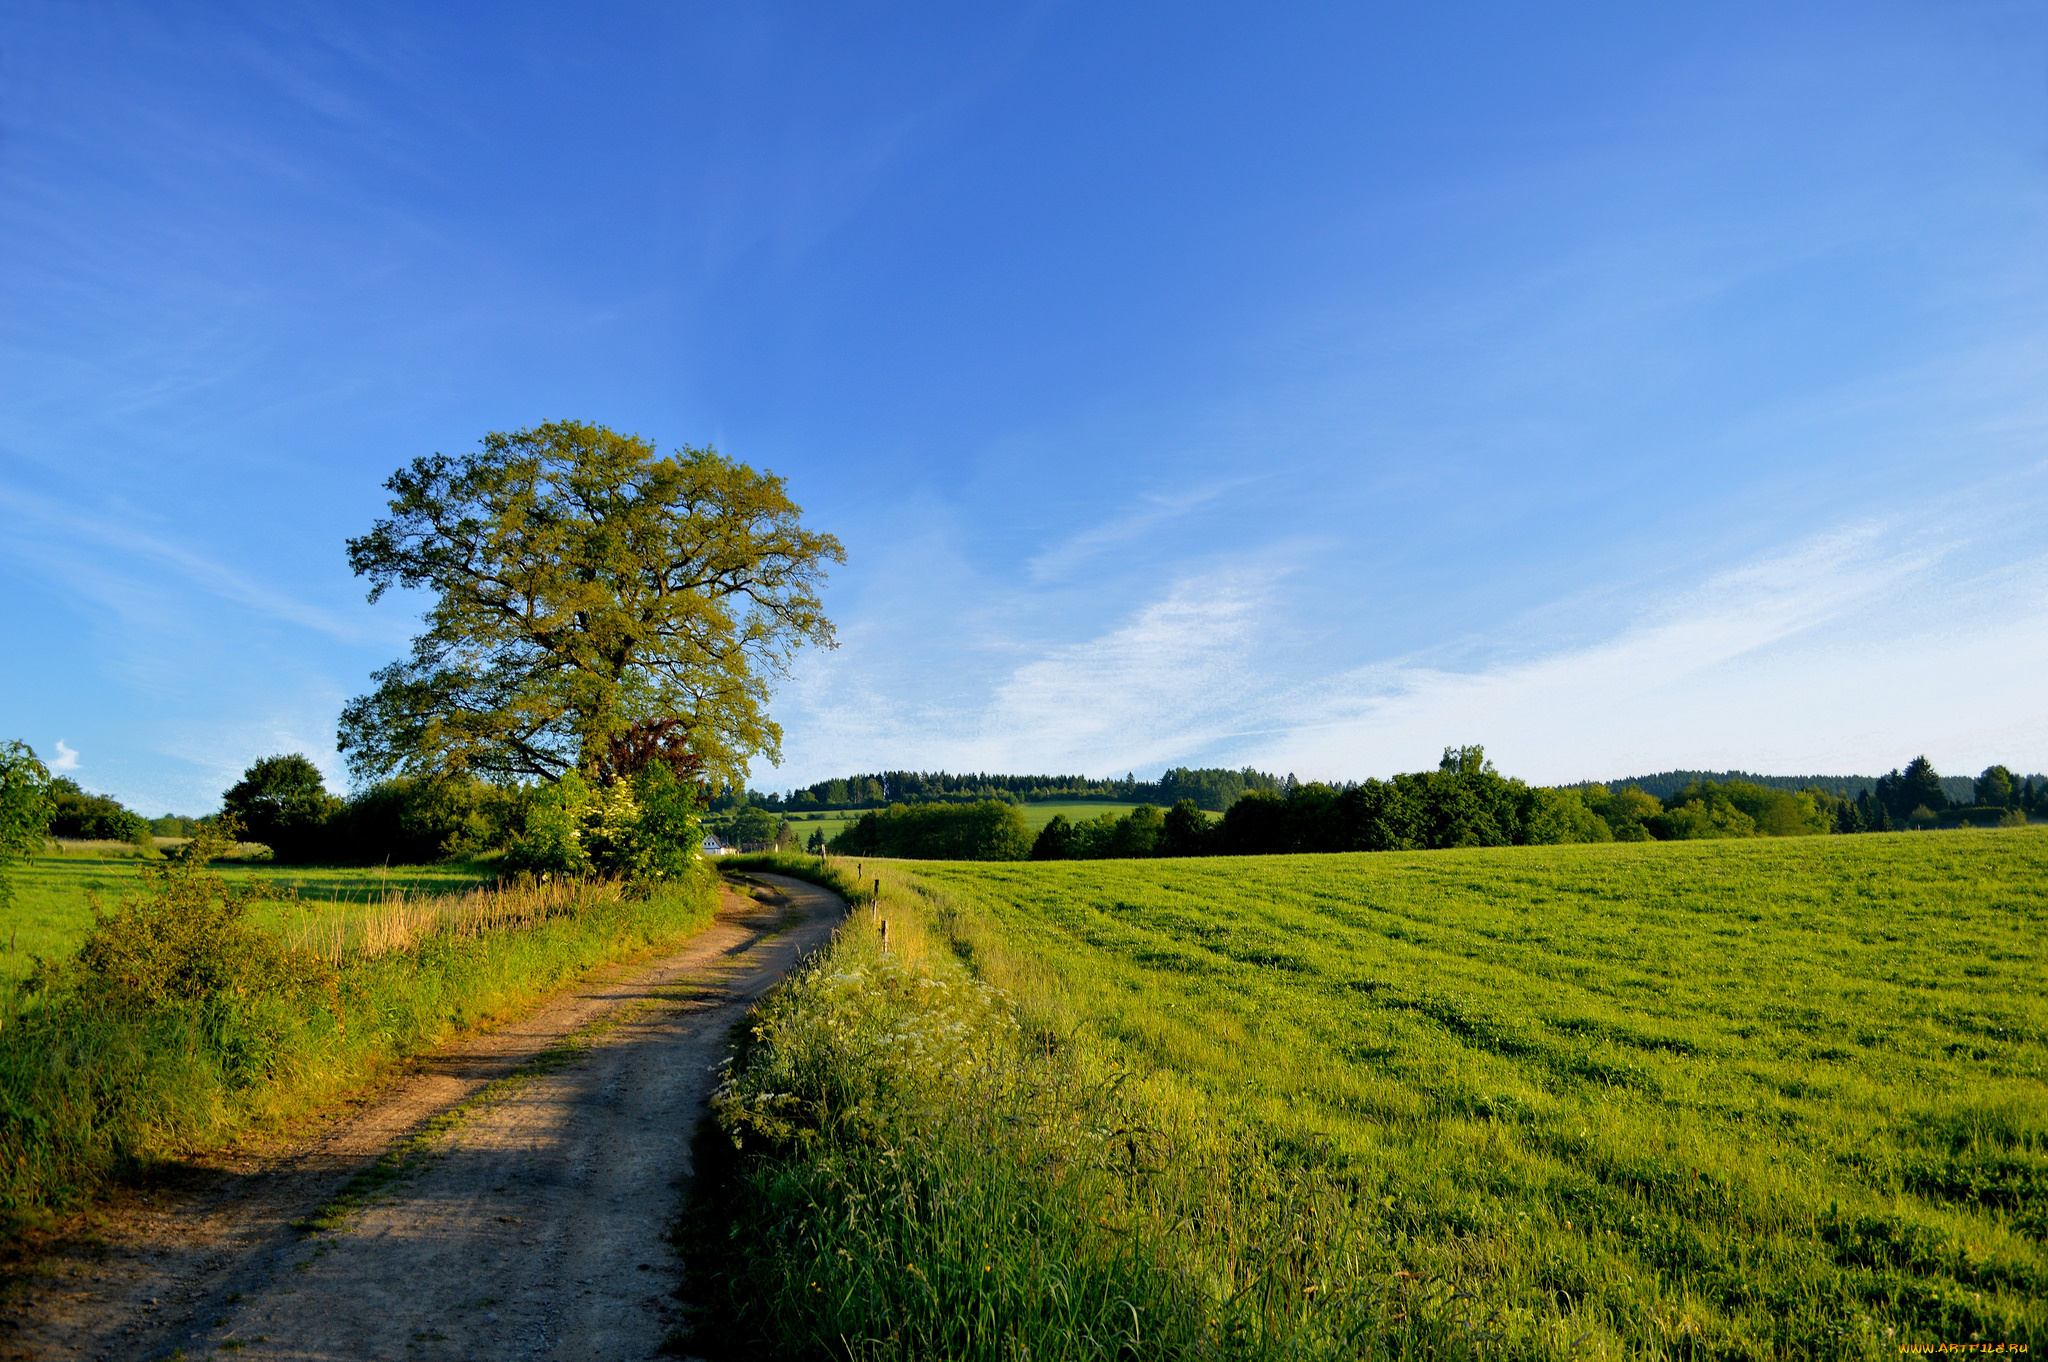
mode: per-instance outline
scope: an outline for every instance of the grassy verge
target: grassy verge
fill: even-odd
[[[720,1104],[727,1150],[711,1215],[728,1253],[700,1269],[738,1344],[788,1355],[1015,1357],[1173,1356],[1880,1357],[1938,1344],[2048,1344],[2048,998],[2043,983],[2048,834],[2017,830],[1920,837],[1037,866],[869,863],[883,888],[822,958],[761,1009]]]
[[[246,886],[202,871],[129,897],[121,912],[123,931],[92,938],[75,961],[0,995],[0,1230],[10,1235],[75,1205],[114,1178],[225,1140],[244,1128],[293,1114],[461,1031],[523,1010],[596,967],[674,944],[710,923],[716,898],[708,876],[634,897],[611,885],[536,886],[435,900],[404,896],[348,916],[298,920],[271,899],[231,906]]]

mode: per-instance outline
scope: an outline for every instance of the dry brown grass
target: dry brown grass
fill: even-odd
[[[411,894],[398,888],[371,902],[340,905],[307,902],[284,920],[282,934],[291,947],[308,950],[337,966],[352,958],[365,959],[403,951],[434,935],[471,940],[501,931],[531,928],[596,904],[617,902],[624,890],[617,882],[552,881],[477,888],[452,894]]]

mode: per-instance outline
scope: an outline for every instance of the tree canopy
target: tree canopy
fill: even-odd
[[[1942,786],[1940,777],[1926,757],[1922,755],[1913,759],[1902,773],[1896,769],[1878,780],[1876,790],[1878,798],[1886,805],[1894,818],[1907,821],[1918,810],[1926,810],[1935,815],[1948,808],[1951,802]]]
[[[387,481],[391,514],[347,546],[352,569],[372,582],[372,602],[394,585],[435,595],[410,656],[375,673],[376,689],[343,710],[338,743],[356,777],[467,772],[488,778],[553,778],[574,769],[596,777],[636,730],[679,721],[682,739],[708,776],[741,782],[751,756],[779,759],[781,731],[765,711],[770,686],[804,644],[835,645],[819,594],[826,564],[845,561],[837,538],[805,529],[782,480],[702,447],[662,457],[650,441],[581,422],[552,422],[528,430],[487,435],[474,454],[418,458]]]
[[[302,753],[262,758],[246,769],[242,779],[223,794],[224,813],[247,839],[269,845],[279,862],[294,862],[316,857],[321,849],[324,824],[342,803],[326,792],[320,770]]]
[[[149,822],[111,797],[85,791],[73,778],[58,776],[49,780],[47,792],[49,804],[47,830],[50,837],[123,841],[142,843],[150,836]]]

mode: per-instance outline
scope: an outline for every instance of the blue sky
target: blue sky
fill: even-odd
[[[255,757],[304,749],[333,774],[336,712],[411,637],[417,600],[367,604],[341,549],[381,511],[380,482],[406,459],[554,417],[592,420],[771,467],[850,554],[828,594],[843,646],[807,658],[777,696],[786,760],[754,772],[765,788],[880,767],[1147,773],[1185,762],[1352,778],[1432,765],[1442,745],[1482,741],[1506,771],[1552,782],[1684,766],[1869,773],[1926,751],[1944,771],[2048,766],[2048,12],[2037,5],[819,7],[8,4],[0,22],[0,731],[147,812],[205,810]]]

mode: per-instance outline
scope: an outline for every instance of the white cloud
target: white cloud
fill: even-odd
[[[1225,574],[1180,582],[1168,597],[1141,610],[1132,621],[1088,643],[1058,649],[1018,668],[997,689],[964,753],[977,769],[1101,771],[1106,761],[1120,770],[1173,764],[1239,730],[1267,688],[1258,665],[1262,615],[1273,578],[1251,574]]]
[[[1895,524],[1825,536],[1734,569],[1644,613],[1637,623],[1606,640],[1461,673],[1406,659],[1330,678],[1296,704],[1306,721],[1254,755],[1261,764],[1322,777],[1356,776],[1430,764],[1444,744],[1483,741],[1502,769],[1539,781],[1607,778],[1673,767],[1733,767],[1788,774],[1873,772],[1923,751],[1958,772],[1997,760],[2048,765],[2048,731],[2029,682],[2048,661],[2048,559],[2033,556],[1984,570],[1970,545],[1908,538]]]
[[[1286,585],[1279,573],[1224,573],[1178,581],[1164,596],[1095,638],[1050,649],[1011,668],[976,701],[965,695],[925,702],[917,712],[891,707],[880,693],[814,692],[792,735],[796,779],[893,766],[1096,774],[1151,773],[1171,764],[1252,764],[1309,778],[1353,778],[1431,766],[1444,745],[1481,741],[1505,771],[1543,782],[1612,777],[1674,767],[1734,767],[1789,774],[1879,772],[1925,750],[1942,769],[1968,773],[1994,760],[2048,770],[2048,719],[2035,694],[2048,661],[2048,563],[2021,515],[2008,524],[1922,527],[1872,522],[1836,530],[1745,562],[1642,606],[1628,625],[1579,647],[1515,643],[1531,621],[1457,648],[1477,665],[1451,665],[1421,653],[1316,676],[1285,643]],[[1553,629],[1583,622],[1569,600],[1539,612]]]
[[[71,748],[63,739],[57,739],[55,746],[56,757],[48,763],[49,769],[55,772],[66,773],[73,772],[79,769],[79,753]]]
[[[856,637],[841,656],[810,659],[789,694],[792,762],[776,783],[801,783],[849,772],[892,768],[1096,772],[1156,767],[1184,760],[1190,748],[1231,730],[1260,694],[1260,637],[1274,572],[1239,571],[1186,579],[1095,639],[1034,650],[1036,655],[993,669],[965,668],[947,693],[875,679]],[[1022,646],[1014,637],[989,635],[981,646],[1011,656]]]
[[[311,681],[302,693],[260,714],[252,714],[235,721],[181,722],[169,725],[157,736],[157,752],[178,762],[184,779],[152,793],[154,800],[188,808],[216,806],[223,790],[240,778],[247,766],[265,756],[302,753],[319,768],[330,792],[348,789],[346,769],[334,747],[334,717],[346,697]]]

